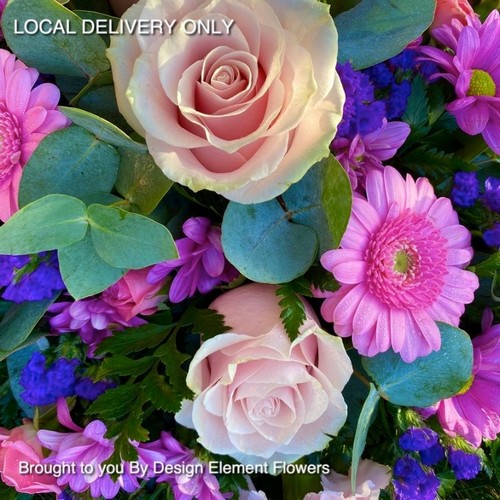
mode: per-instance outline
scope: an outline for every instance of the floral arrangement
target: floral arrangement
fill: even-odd
[[[493,0],[336,0],[1,0],[0,71],[0,489],[2,498],[112,499],[378,499],[498,499],[500,474],[500,251],[500,14]]]

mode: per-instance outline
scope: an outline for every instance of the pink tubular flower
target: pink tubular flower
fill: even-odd
[[[202,294],[207,293],[220,283],[232,281],[238,274],[237,270],[224,258],[221,242],[221,231],[219,227],[212,226],[210,220],[204,217],[194,217],[187,220],[183,225],[183,231],[186,237],[175,241],[179,254],[179,258],[154,265],[148,276],[148,282],[153,284],[163,280],[171,271],[178,269],[177,273],[172,282],[169,292],[169,298],[171,302],[176,303],[194,295],[197,289]]]
[[[474,15],[474,10],[467,0],[437,0],[436,9],[433,21],[429,28],[431,31],[438,27],[442,26],[444,24],[450,24],[453,19],[456,19],[465,25],[467,16]]]
[[[380,490],[385,488],[390,484],[391,475],[388,467],[369,460],[361,460],[358,467],[357,478],[356,491],[352,492],[350,474],[347,476],[332,471],[327,475],[322,475],[321,482],[324,491],[317,493],[311,493],[305,496],[303,500],[331,500],[335,499],[350,500],[377,500],[380,495]]]
[[[7,3],[7,0],[0,0],[0,39],[3,39],[3,33],[1,27],[1,21],[3,13],[3,11]]]
[[[389,123],[384,117],[382,126],[377,130],[362,137],[358,134],[351,140],[342,137],[334,140],[332,146],[337,159],[348,173],[353,190],[358,187],[358,183],[363,187],[367,172],[373,169],[383,169],[382,161],[388,160],[393,157],[409,135],[410,131],[409,125],[404,122],[395,121]]]
[[[70,122],[63,114],[56,109],[60,98],[60,93],[56,86],[50,83],[45,83],[33,88],[39,74],[35,69],[29,68],[8,51],[0,49],[0,204],[0,220],[5,221],[19,209],[18,202],[18,192],[23,167],[29,160],[34,150],[45,136],[54,131],[66,127]]]
[[[500,382],[500,323],[492,326],[493,315],[490,309],[486,309],[483,315],[482,326],[482,334],[472,340],[474,351],[474,360],[471,380],[466,390],[448,399],[443,400],[431,407],[432,413],[437,413],[438,420],[445,431],[452,436],[460,435],[476,447],[480,446],[482,438],[494,440],[500,431],[500,393],[498,389]]]
[[[151,267],[141,269],[128,271],[120,280],[102,293],[101,298],[107,303],[114,307],[121,315],[124,321],[128,321],[139,314],[146,315],[150,315],[157,311],[158,305],[168,297],[157,294],[165,283],[165,280],[161,280],[153,284],[148,283],[147,278]]]
[[[465,304],[472,302],[478,283],[477,275],[462,269],[471,261],[470,232],[458,223],[458,217],[447,198],[436,199],[432,186],[426,178],[419,178],[416,183],[409,174],[405,181],[395,168],[388,166],[382,171],[374,170],[368,173],[366,184],[367,200],[360,196],[354,197],[351,217],[339,249],[326,252],[321,259],[322,264],[341,283],[341,288],[326,298],[320,309],[325,320],[333,322],[336,333],[343,337],[352,336],[353,345],[362,355],[373,356],[390,348],[399,353],[406,363],[440,349],[441,342],[440,333],[435,321],[440,321],[457,326]]]
[[[448,111],[454,115],[460,128],[469,135],[481,134],[488,145],[495,153],[500,154],[500,13],[494,9],[483,24],[473,15],[467,17],[466,27],[458,19],[453,19],[450,25],[445,25],[432,31],[433,36],[449,50],[442,50],[432,47],[422,47],[421,51],[425,58],[439,64],[444,71],[435,75],[444,78],[454,85],[457,98],[447,106]]]
[[[2,481],[7,485],[15,488],[18,492],[31,494],[48,493],[54,493],[59,494],[61,490],[57,484],[55,479],[51,474],[29,473],[21,473],[20,468],[20,461],[26,462],[30,465],[40,464],[43,459],[42,447],[40,442],[37,437],[37,433],[32,423],[26,420],[24,425],[15,428],[9,431],[0,427],[0,472]]]

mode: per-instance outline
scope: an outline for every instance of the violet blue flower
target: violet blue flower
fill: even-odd
[[[197,290],[203,294],[207,293],[221,282],[230,282],[238,275],[238,271],[225,259],[221,243],[221,231],[219,227],[212,226],[210,220],[204,217],[195,217],[187,220],[183,225],[183,231],[186,237],[176,240],[179,258],[167,261],[153,266],[148,275],[148,282],[153,284],[163,280],[172,270],[177,270],[169,291],[169,298],[171,302],[178,303],[195,294]]]
[[[495,223],[494,227],[485,231],[483,235],[483,238],[486,243],[490,246],[496,248],[500,247],[500,223]]]
[[[457,450],[449,447],[448,452],[448,460],[457,479],[460,480],[467,480],[474,479],[479,473],[481,469],[481,460],[478,455],[471,453],[467,453],[461,450]]]
[[[461,207],[471,207],[474,205],[480,194],[479,189],[479,181],[476,172],[457,172],[454,177],[454,186],[451,193],[451,198],[455,204]]]
[[[445,50],[432,47],[422,47],[421,51],[426,59],[436,62],[442,71],[433,76],[445,78],[455,87],[456,99],[447,105],[447,110],[454,115],[460,128],[469,135],[482,134],[485,141],[495,153],[500,154],[500,65],[498,56],[500,49],[500,15],[497,10],[493,10],[483,24],[474,14],[466,17],[466,27],[458,19],[453,19],[450,25],[444,25],[433,30],[433,37],[445,46]]]
[[[435,500],[440,483],[439,479],[435,475],[433,471],[424,471],[419,463],[413,458],[409,456],[405,456],[397,460],[394,466],[394,478],[393,482],[396,500]]]
[[[491,210],[495,212],[500,213],[500,178],[492,177],[488,177],[485,182],[485,190],[482,196],[482,200],[487,207]]]

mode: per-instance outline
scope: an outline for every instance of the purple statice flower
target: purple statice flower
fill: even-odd
[[[406,108],[409,97],[411,93],[411,83],[407,80],[403,80],[399,83],[395,82],[391,84],[388,96],[385,101],[386,107],[386,116],[388,120],[397,120],[401,118]]]
[[[96,382],[92,381],[89,377],[83,377],[78,380],[75,385],[75,394],[79,397],[83,398],[90,401],[94,400],[108,389],[115,386],[115,384],[111,382],[107,381],[100,381]]]
[[[455,475],[458,480],[469,480],[475,478],[479,473],[481,469],[481,461],[478,455],[471,453],[467,453],[461,450],[454,449],[450,447],[448,450],[448,461]]]
[[[47,367],[46,364],[46,359],[44,355],[38,351],[33,353],[30,359],[24,368],[21,373],[20,382],[21,386],[25,389],[21,394],[22,399],[32,406],[52,404],[56,402],[58,398],[71,396],[75,394],[75,384],[76,382],[75,369],[79,364],[79,360],[60,358]]]
[[[399,446],[405,451],[421,451],[429,448],[438,443],[438,434],[430,428],[425,428],[411,427],[404,432],[399,439]]]
[[[477,178],[476,172],[457,172],[454,177],[454,186],[451,193],[451,198],[455,204],[461,207],[472,207],[475,203],[479,196],[479,182]]]
[[[356,134],[365,135],[378,129],[382,125],[382,121],[385,116],[385,105],[380,101],[375,101],[374,86],[370,81],[368,75],[353,69],[349,62],[337,65],[337,70],[341,80],[346,96],[343,112],[343,118],[339,125],[336,137],[341,137],[349,139],[353,139]]]
[[[404,456],[396,461],[393,472],[394,476],[393,484],[395,492],[395,496],[396,500],[435,500],[440,483],[439,479],[435,475],[433,471],[429,470],[428,472],[424,471],[418,461],[409,456]]]
[[[490,246],[496,248],[500,247],[500,223],[495,223],[494,227],[485,231],[483,235],[483,238],[486,243]]]
[[[364,186],[365,177],[370,170],[383,168],[382,162],[387,160],[393,157],[409,135],[410,131],[409,125],[404,122],[388,122],[384,118],[381,127],[363,137],[359,133],[351,140],[340,137],[335,139],[331,145],[337,159],[348,173],[353,189]]]
[[[105,301],[100,297],[94,297],[71,302],[58,302],[51,305],[48,310],[56,315],[49,319],[52,330],[58,333],[76,332],[80,334],[82,341],[90,346],[88,355],[92,356],[96,346],[105,338],[111,336],[113,330],[122,330],[126,327],[138,326],[147,322],[135,316],[126,322],[117,309]]]
[[[443,460],[444,460],[445,456],[445,448],[438,442],[428,448],[419,451],[420,458],[422,463],[427,466],[432,466],[438,463]]]
[[[498,63],[500,46],[500,13],[494,9],[483,23],[474,15],[467,16],[465,27],[458,19],[453,19],[449,25],[443,25],[432,32],[434,38],[444,46],[443,50],[433,47],[422,47],[421,52],[425,58],[438,64],[442,70],[433,76],[444,78],[454,86],[456,99],[447,105],[447,109],[456,119],[459,127],[467,134],[472,135],[481,134],[488,145],[496,154],[500,154],[500,67]]]
[[[500,178],[492,177],[488,177],[485,182],[484,188],[485,188],[484,194],[482,196],[482,200],[485,205],[491,210],[495,212],[500,213]]]
[[[221,243],[221,228],[212,225],[210,220],[204,217],[194,217],[189,219],[183,224],[182,228],[186,237],[176,240],[179,258],[163,262],[152,267],[146,280],[152,284],[156,283],[164,279],[171,271],[178,270],[172,281],[169,292],[169,298],[171,302],[178,303],[195,294],[197,290],[203,294],[207,293],[222,282],[230,282],[238,275],[238,271],[225,259]]]
[[[189,500],[193,499],[212,500],[223,500],[231,495],[220,493],[217,478],[209,472],[208,467],[197,458],[192,451],[181,444],[168,432],[162,432],[159,440],[147,444],[141,445],[143,449],[154,451],[163,455],[161,461],[172,466],[179,465],[184,472],[180,474],[170,473],[163,473],[157,478],[157,482],[168,482],[171,486],[174,493],[175,500]]]
[[[2,295],[3,299],[19,303],[27,301],[36,301],[52,297],[54,293],[64,289],[65,287],[60,274],[57,256],[55,252],[43,252],[39,254],[11,256],[12,255],[0,255],[0,286],[6,287]]]

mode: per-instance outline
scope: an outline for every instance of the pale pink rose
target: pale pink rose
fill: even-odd
[[[237,202],[252,203],[266,201],[282,193],[293,183],[298,181],[314,163],[326,156],[341,117],[345,96],[335,68],[337,57],[337,32],[327,5],[316,0],[175,0],[140,0],[121,17],[130,24],[135,20],[178,20],[170,33],[165,24],[163,34],[145,35],[114,35],[107,53],[111,63],[119,109],[133,128],[145,138],[150,152],[166,176],[194,190],[209,189]],[[200,20],[222,34],[205,33],[190,35],[195,20]]]
[[[146,315],[150,315],[157,311],[158,304],[166,300],[167,295],[157,295],[165,283],[165,279],[153,284],[148,283],[147,277],[151,267],[141,269],[128,271],[120,280],[102,293],[102,300],[113,306],[121,315],[126,322],[139,314]]]
[[[465,25],[466,23],[466,16],[475,14],[473,9],[467,0],[437,0],[435,13],[433,21],[429,29],[432,30],[444,24],[451,24],[452,19],[456,19]]]
[[[43,458],[42,447],[37,437],[37,432],[32,423],[26,423],[23,425],[15,428],[9,431],[0,427],[0,473],[2,481],[7,485],[13,487],[19,492],[32,494],[43,493],[54,493],[58,494],[62,491],[57,485],[56,479],[53,475],[47,474],[20,474],[20,462],[22,461],[31,464],[40,464]]]
[[[352,374],[352,366],[340,339],[321,330],[316,317],[310,306],[306,307],[307,319],[300,329],[300,334],[293,343],[289,339],[280,320],[280,308],[275,286],[254,283],[226,292],[209,306],[225,316],[225,323],[231,327],[230,332],[218,335],[203,343],[191,362],[186,382],[196,395],[193,401],[184,401],[181,410],[175,417],[178,422],[197,431],[200,443],[211,452],[230,455],[244,464],[254,464],[279,461],[291,462],[303,456],[326,447],[331,437],[336,435],[346,420],[347,408],[341,392]]]
[[[370,460],[361,460],[359,464],[356,480],[356,491],[352,492],[350,473],[348,476],[342,475],[332,471],[327,475],[322,475],[321,481],[324,491],[317,493],[311,493],[305,496],[303,500],[331,500],[335,499],[350,500],[377,500],[380,494],[380,490],[385,488],[390,484],[391,475],[389,467],[377,463]]]

